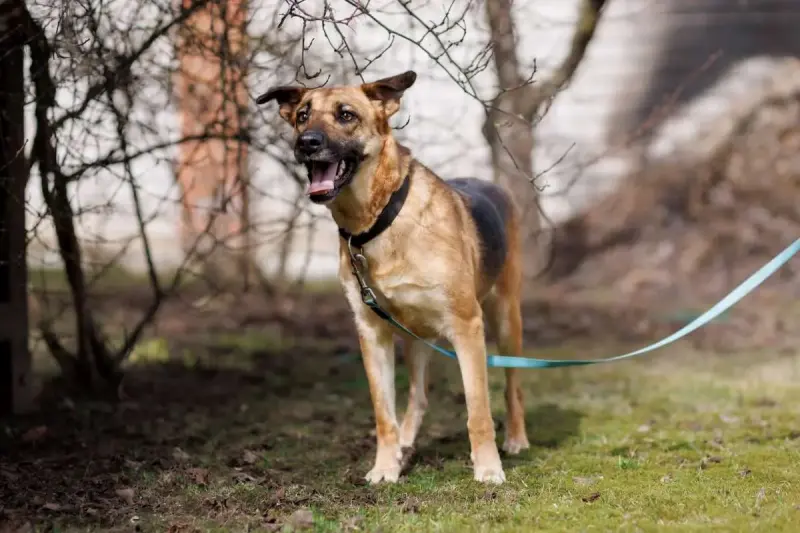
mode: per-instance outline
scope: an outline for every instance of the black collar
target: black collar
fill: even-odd
[[[410,182],[411,166],[402,184],[399,189],[392,193],[388,202],[379,215],[374,224],[368,231],[356,235],[352,235],[340,227],[338,231],[341,237],[346,240],[350,240],[351,245],[357,248],[363,248],[363,246],[375,238],[388,228],[396,218],[403,206],[407,197],[410,186]]]

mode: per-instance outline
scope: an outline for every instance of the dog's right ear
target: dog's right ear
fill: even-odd
[[[270,89],[265,93],[256,98],[256,104],[261,105],[267,103],[272,100],[277,100],[279,107],[279,114],[283,119],[292,124],[294,123],[293,114],[296,107],[308,89],[302,87],[290,86],[278,86]]]

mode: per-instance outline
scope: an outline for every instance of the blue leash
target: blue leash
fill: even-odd
[[[608,363],[634,357],[661,348],[682,338],[707,324],[732,307],[759,286],[774,273],[790,261],[792,257],[800,251],[800,237],[760,269],[753,274],[707,311],[674,333],[646,347],[617,356],[598,359],[552,360],[500,355],[489,355],[487,359],[488,367],[511,368],[550,368]],[[421,341],[441,354],[451,358],[457,359],[455,352],[445,349],[418,336],[396,320],[379,305],[373,291],[365,282],[361,268],[366,268],[366,258],[361,254],[354,253],[348,241],[348,245],[353,272],[360,284],[362,301],[382,318],[405,333]]]

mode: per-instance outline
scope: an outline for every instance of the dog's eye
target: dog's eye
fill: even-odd
[[[298,124],[302,124],[306,122],[308,119],[308,113],[306,110],[302,110],[297,113],[296,117],[296,121]]]
[[[339,119],[343,122],[350,122],[354,120],[355,120],[356,116],[355,114],[351,112],[346,110],[342,110],[339,114]]]

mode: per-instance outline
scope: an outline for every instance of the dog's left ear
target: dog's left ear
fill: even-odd
[[[292,124],[294,123],[294,110],[308,89],[302,87],[290,86],[278,86],[270,89],[265,93],[256,98],[256,104],[261,105],[273,100],[277,100],[279,107],[279,113],[283,119]]]
[[[417,74],[413,71],[408,71],[401,74],[381,79],[373,82],[360,85],[362,90],[370,100],[381,102],[387,118],[393,115],[400,108],[400,100],[404,92],[416,82]]]

